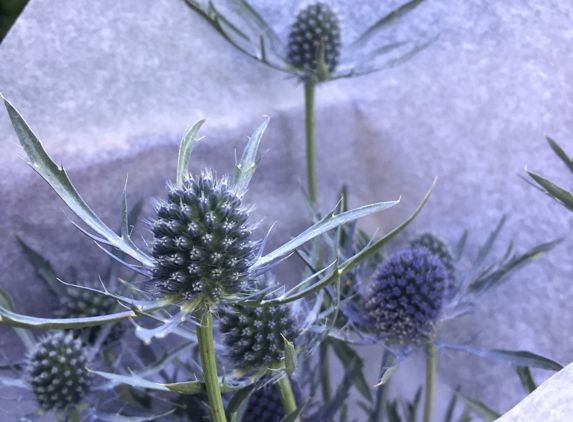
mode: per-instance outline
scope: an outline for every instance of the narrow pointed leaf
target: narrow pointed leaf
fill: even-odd
[[[372,25],[363,33],[349,46],[349,50],[356,50],[360,48],[382,30],[398,22],[400,18],[423,2],[423,0],[412,0],[403,5],[391,11],[391,12],[380,19]]]
[[[251,394],[254,389],[255,385],[254,384],[243,388],[235,393],[227,405],[225,409],[225,413],[228,420],[232,420],[234,416],[232,415],[237,415],[245,406]]]
[[[478,255],[474,264],[475,268],[482,264],[485,259],[491,250],[496,240],[506,221],[507,217],[505,214],[501,219],[498,224],[494,230],[490,235],[483,246],[479,249]]]
[[[4,377],[0,376],[0,386],[13,388],[17,388],[28,389],[29,387],[28,383],[23,379],[17,378]]]
[[[532,367],[554,371],[560,371],[564,366],[548,358],[526,351],[514,351],[495,349],[481,349],[463,345],[457,345],[447,344],[443,346],[453,349],[464,351],[478,356],[495,360],[504,363],[516,366],[523,366]]]
[[[20,314],[10,311],[2,306],[0,306],[0,325],[8,325],[14,327],[33,329],[69,329],[89,327],[114,322],[121,321],[129,318],[133,318],[139,316],[134,311],[126,311],[108,315],[79,318],[56,319],[32,317]]]
[[[457,400],[457,394],[453,394],[447,408],[444,420],[444,422],[452,422],[453,414],[456,406]]]
[[[169,334],[173,332],[186,318],[184,312],[180,312],[174,316],[168,321],[164,323],[153,329],[149,329],[136,325],[135,332],[136,336],[146,344],[150,344],[153,338],[165,338]]]
[[[90,371],[109,380],[113,383],[109,384],[115,386],[123,384],[131,386],[137,388],[141,388],[159,391],[171,391],[165,385],[150,381],[140,377],[134,374],[126,375],[116,374],[107,372],[99,371]]]
[[[296,368],[297,358],[295,348],[293,343],[289,341],[286,337],[283,336],[285,347],[285,372],[290,376],[295,372]]]
[[[16,333],[20,338],[28,351],[31,351],[34,347],[36,343],[33,334],[26,330],[27,329],[12,327]],[[12,297],[8,293],[1,289],[0,290],[0,306],[1,306],[12,312],[15,312],[15,308],[14,303]]]
[[[460,260],[464,250],[465,250],[465,247],[469,233],[467,229],[464,231],[455,248],[454,256],[454,260],[457,262]]]
[[[474,400],[459,393],[457,393],[460,398],[483,418],[485,422],[493,422],[501,417],[501,414],[496,412],[480,401]]]
[[[342,364],[343,367],[348,367],[353,361],[358,363],[362,368],[363,360],[350,346],[344,342],[336,339],[329,339],[329,340],[335,353]],[[373,399],[371,389],[367,382],[362,369],[356,376],[354,381],[356,387],[365,399],[372,403]]]
[[[99,235],[108,240],[110,244],[147,266],[152,266],[154,262],[152,258],[141,251],[127,238],[120,237],[104,223],[86,203],[76,190],[63,168],[59,167],[49,156],[45,151],[40,141],[22,117],[7,99],[2,97],[17,135],[23,148],[30,159],[30,165],[37,173],[41,175],[75,214]]]
[[[159,415],[141,416],[125,416],[118,414],[109,414],[97,413],[97,420],[103,422],[148,422],[158,421],[162,418],[167,416],[173,413],[177,409],[173,409],[165,413]]]
[[[519,377],[523,387],[526,394],[531,394],[537,387],[531,373],[529,367],[525,366],[517,366],[515,369]]]
[[[238,195],[241,196],[246,192],[248,185],[256,169],[258,162],[256,157],[259,145],[263,134],[268,125],[270,118],[267,117],[263,123],[257,128],[249,140],[241,158],[240,162],[235,165],[234,184],[236,186]]]
[[[570,192],[558,186],[546,179],[532,172],[528,171],[527,172],[539,185],[545,189],[545,193],[563,205],[570,210],[573,211],[573,194]]]
[[[299,416],[306,406],[308,402],[309,401],[305,401],[304,403],[297,407],[297,409],[289,414],[282,418],[279,422],[294,422]]]
[[[259,36],[267,36],[271,42],[271,48],[276,49],[280,48],[283,44],[280,38],[272,28],[266,22],[251,6],[246,0],[236,0],[236,3],[242,15],[248,17],[247,22],[251,24],[258,32]]]
[[[558,156],[567,166],[572,173],[573,171],[573,160],[568,157],[568,156],[560,146],[552,139],[548,137],[546,139],[553,150]]]
[[[26,254],[30,262],[34,267],[36,271],[46,282],[53,291],[60,295],[65,294],[65,288],[59,280],[49,261],[30,247],[18,236],[15,237]]]
[[[197,134],[202,125],[205,123],[206,119],[202,119],[195,123],[185,134],[181,142],[178,156],[177,173],[176,182],[178,186],[182,186],[185,176],[189,173],[188,166],[192,151],[197,141]]]
[[[399,201],[389,201],[365,206],[335,215],[334,211],[325,216],[324,218],[281,247],[270,253],[258,260],[256,265],[261,266],[267,265],[280,258],[289,254],[295,249],[310,240],[320,235],[341,225],[380,211],[387,209],[397,204]]]

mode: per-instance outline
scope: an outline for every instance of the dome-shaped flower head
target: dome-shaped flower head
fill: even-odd
[[[285,347],[284,338],[291,342],[295,341],[299,334],[299,328],[293,315],[290,304],[266,307],[255,307],[240,305],[228,307],[220,310],[220,329],[224,336],[224,342],[228,347],[228,356],[237,367],[246,369],[264,366],[283,361]],[[259,291],[266,286],[262,277],[256,284]]]
[[[36,346],[29,356],[27,363],[27,377],[38,404],[42,410],[48,411],[54,409],[61,410],[71,406],[79,404],[90,391],[93,378],[85,366],[89,364],[89,359],[86,349],[79,339],[75,339],[71,333],[67,334],[58,331],[43,338]]]
[[[279,391],[275,384],[271,384],[255,390],[250,396],[241,420],[241,422],[278,422],[286,416]],[[293,382],[293,393],[296,403],[300,405],[301,399],[301,391],[297,384]]]
[[[425,248],[405,249],[395,254],[377,268],[366,291],[365,300],[365,306],[366,319],[370,322],[377,333],[385,337],[389,344],[407,345],[426,342],[431,339],[435,332],[437,323],[440,318],[448,288],[448,275],[443,263],[434,255]]]
[[[114,298],[100,294],[87,290],[80,289],[76,287],[67,287],[65,295],[60,296],[60,301],[61,307],[56,313],[59,318],[80,318],[107,315],[113,313],[117,302]],[[72,330],[75,337],[79,337],[88,343],[93,345],[97,338],[102,326],[89,327]],[[108,344],[121,338],[125,331],[123,324],[116,322],[103,343]]]
[[[184,299],[191,300],[200,294],[206,300],[212,302],[235,295],[246,287],[249,276],[249,270],[256,257],[258,242],[249,240],[254,226],[247,223],[250,210],[245,207],[226,177],[217,179],[210,171],[206,170],[197,177],[189,176],[179,187],[169,186],[168,201],[159,201],[156,205],[157,218],[149,224],[154,236],[151,246],[151,253],[157,262],[151,270],[157,289],[164,294],[181,294]]]
[[[288,45],[287,61],[295,67],[301,69],[314,71],[317,67],[317,62],[319,47],[322,44],[324,51],[324,63],[330,72],[334,71],[339,61],[341,42],[341,35],[339,19],[333,9],[328,5],[322,2],[316,2],[308,5],[299,12],[290,30]]]
[[[425,232],[417,235],[409,241],[409,246],[411,249],[420,248],[425,248],[440,259],[445,268],[451,283],[455,283],[456,277],[455,262],[453,254],[447,243],[441,238],[430,232]]]

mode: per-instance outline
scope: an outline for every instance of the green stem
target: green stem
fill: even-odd
[[[317,197],[315,162],[315,142],[314,133],[315,121],[314,117],[315,105],[315,101],[316,81],[309,80],[304,82],[305,92],[306,140],[307,169],[308,187],[310,200],[316,205],[318,204]]]
[[[211,313],[207,311],[202,311],[205,312],[198,316],[201,324],[197,326],[197,335],[202,368],[212,415],[213,422],[227,422],[224,408],[222,400],[216,364],[213,335],[212,317]]]
[[[288,375],[285,374],[277,383],[277,386],[281,397],[281,401],[283,405],[284,410],[287,415],[293,412],[298,408],[296,402]],[[300,418],[298,416],[294,422],[300,422]]]
[[[426,391],[425,395],[424,422],[431,422],[432,418],[433,406],[436,380],[437,358],[437,347],[429,342],[426,346]]]
[[[329,353],[328,340],[324,340],[319,346],[320,369],[322,390],[323,402],[326,403],[330,400],[331,394],[330,364],[329,363]]]

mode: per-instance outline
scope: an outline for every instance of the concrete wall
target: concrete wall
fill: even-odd
[[[543,140],[548,134],[573,154],[573,29],[573,5],[570,1],[430,1],[418,8],[402,26],[388,32],[388,37],[423,39],[441,33],[440,39],[410,62],[398,68],[360,78],[332,82],[319,87],[317,103],[317,135],[320,202],[325,210],[331,206],[342,183],[351,186],[351,206],[403,197],[402,204],[362,224],[368,231],[391,229],[415,208],[436,175],[440,183],[425,209],[412,226],[415,231],[430,228],[454,243],[465,228],[470,228],[469,251],[476,250],[504,212],[511,216],[499,245],[514,240],[517,251],[571,233],[572,215],[518,179],[525,165],[569,187],[572,179]],[[301,84],[238,53],[180,0],[134,0],[89,2],[32,0],[0,47],[0,91],[20,110],[52,155],[62,161],[85,198],[110,226],[118,225],[121,191],[128,173],[129,200],[163,195],[165,179],[174,179],[178,143],[186,126],[205,116],[210,118],[201,133],[206,136],[193,155],[191,169],[214,168],[221,174],[231,172],[235,156],[265,114],[273,117],[260,149],[267,151],[246,198],[257,206],[255,219],[265,217],[260,233],[277,221],[269,247],[277,246],[306,227],[307,220],[299,186],[305,185],[303,96]],[[34,247],[44,252],[62,272],[72,262],[86,278],[104,272],[107,258],[70,224],[71,213],[47,186],[18,156],[23,155],[5,112],[0,112],[0,189],[2,193],[0,257],[0,285],[14,295],[21,312],[48,316],[54,306],[15,242],[14,233],[22,236]],[[489,296],[472,315],[447,325],[445,335],[486,347],[524,349],[567,363],[573,360],[573,316],[570,311],[573,294],[570,284],[572,243],[568,241]],[[440,375],[443,396],[449,394],[446,386],[461,386],[464,392],[504,412],[523,397],[511,368],[453,353],[441,358]],[[345,42],[396,3],[335,1],[345,22]],[[260,0],[252,2],[284,37],[299,1],[278,0],[273,2]],[[413,357],[396,387],[410,392],[420,379],[420,361]],[[0,348],[13,358],[22,349],[12,331],[1,327]],[[294,281],[298,275],[284,266],[280,273],[286,281]]]

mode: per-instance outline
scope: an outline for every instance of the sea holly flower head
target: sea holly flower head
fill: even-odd
[[[86,367],[90,363],[88,353],[80,340],[74,338],[71,333],[65,334],[60,331],[48,335],[39,341],[28,357],[26,367],[27,378],[37,402],[42,410],[47,411],[54,409],[62,410],[70,406],[78,405],[90,391],[92,383],[92,375]]]
[[[341,37],[341,20],[337,13],[327,2],[319,1],[308,3],[302,6],[291,27],[287,43],[278,35],[246,0],[236,0],[238,14],[234,17],[226,16],[210,1],[206,4],[198,0],[185,0],[185,2],[236,48],[256,60],[275,69],[289,73],[303,81],[323,82],[340,78],[354,77],[394,67],[404,62],[429,45],[434,40],[412,46],[407,42],[390,42],[380,46],[370,42],[390,26],[395,24],[406,14],[417,7],[424,0],[412,0],[391,11],[368,27],[351,44],[343,45]]]
[[[418,234],[409,241],[409,246],[411,249],[424,248],[434,255],[439,258],[445,269],[448,276],[448,297],[452,297],[458,289],[456,276],[455,261],[452,250],[446,242],[435,234],[431,232],[424,232]]]
[[[242,200],[226,176],[218,180],[210,170],[205,170],[198,176],[188,175],[180,186],[170,185],[167,201],[157,201],[155,206],[157,217],[150,222],[150,228],[154,236],[150,249],[155,261],[151,274],[158,290],[165,294],[181,294],[186,301],[202,296],[207,300],[214,302],[218,300],[233,297],[238,293],[246,290],[250,274],[250,268],[255,261],[260,243],[250,239],[254,226],[247,223],[250,209],[242,205]]]
[[[448,274],[442,262],[425,248],[403,250],[393,255],[379,267],[373,276],[366,292],[364,307],[367,319],[378,333],[385,338],[389,344],[407,345],[427,342],[435,335],[437,324],[441,316],[448,288]]]
[[[285,339],[294,343],[299,336],[300,330],[291,308],[290,304],[276,306],[262,307],[243,306],[238,305],[222,308],[220,312],[220,329],[224,336],[224,342],[228,348],[228,356],[236,367],[243,369],[257,368],[282,362],[284,358]],[[255,287],[259,291],[274,285],[273,280],[263,276],[258,279]],[[268,298],[274,296],[270,294]]]
[[[306,71],[314,72],[317,68],[317,54],[323,54],[322,60],[328,72],[333,72],[336,68],[340,58],[341,36],[341,31],[339,19],[336,13],[328,4],[321,2],[316,2],[308,5],[299,12],[290,30],[287,54],[287,61],[297,68]]]

